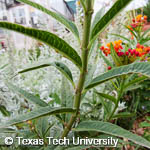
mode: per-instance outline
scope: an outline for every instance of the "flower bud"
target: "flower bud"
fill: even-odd
[[[137,42],[136,48],[140,48],[142,46],[138,43]]]
[[[139,52],[137,50],[135,53],[136,56],[139,56]]]
[[[127,57],[129,54],[129,52],[127,51],[125,53]]]
[[[133,50],[130,52],[132,56],[133,54],[134,56],[134,51]]]
[[[136,53],[136,49],[134,49],[132,50],[134,54]]]
[[[132,49],[128,49],[128,53],[129,51],[131,54]]]
[[[113,68],[110,66],[108,66],[108,70],[111,70]]]

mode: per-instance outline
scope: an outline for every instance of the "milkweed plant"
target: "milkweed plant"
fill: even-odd
[[[41,68],[47,68],[47,71],[51,72],[51,67],[55,68],[63,75],[60,95],[53,93],[49,96],[53,98],[49,101],[44,101],[41,96],[36,93],[26,91],[14,84],[8,78],[5,82],[9,89],[15,93],[22,96],[30,105],[34,104],[35,106],[27,112],[9,118],[5,121],[1,122],[0,127],[0,133],[15,133],[12,135],[27,138],[43,139],[43,146],[38,146],[39,149],[47,150],[50,149],[93,149],[96,145],[74,145],[72,139],[69,145],[49,145],[47,137],[51,136],[57,139],[70,139],[89,138],[110,137],[119,138],[118,148],[126,145],[121,141],[125,139],[131,142],[135,147],[150,148],[150,142],[143,137],[137,135],[123,128],[116,124],[117,117],[131,117],[134,115],[128,112],[124,113],[119,111],[119,107],[125,108],[124,101],[121,105],[121,100],[125,92],[132,86],[139,84],[150,77],[150,65],[149,61],[150,47],[147,42],[149,41],[148,35],[148,31],[143,31],[142,29],[147,20],[147,16],[138,15],[132,18],[132,22],[128,22],[128,24],[123,24],[124,28],[128,30],[130,39],[123,35],[112,33],[118,40],[107,43],[108,44],[102,43],[101,35],[105,29],[112,21],[132,0],[117,0],[109,10],[104,14],[100,11],[94,16],[94,0],[81,0],[77,3],[82,7],[83,17],[80,21],[83,26],[83,33],[81,34],[75,24],[60,14],[51,11],[37,3],[27,0],[18,0],[16,1],[21,2],[39,10],[49,15],[65,26],[76,40],[76,42],[79,47],[74,47],[68,43],[63,36],[59,36],[48,31],[26,27],[16,24],[4,21],[0,21],[0,28],[6,29],[20,33],[30,37],[38,41],[38,45],[41,46],[44,44],[49,46],[49,50],[53,49],[64,58],[67,62],[53,59],[53,61],[48,60],[38,62],[38,52],[34,59],[35,64],[31,64],[23,69],[15,72],[17,73],[11,78],[16,78],[20,74],[27,73],[28,75],[32,71],[40,69],[39,72],[42,71]],[[106,70],[100,74],[93,77],[93,72],[91,71],[94,67],[98,54],[102,58],[106,65]],[[104,83],[113,85],[112,91],[109,93],[97,87],[103,87]],[[73,73],[74,69],[67,65],[68,61],[71,64],[78,70],[77,74],[75,79]],[[90,58],[93,57],[92,53],[95,46],[98,47],[98,51],[95,52],[93,64],[91,64]],[[21,149],[26,148],[31,149],[35,149],[35,147],[26,147],[20,145],[16,148]],[[92,100],[86,96],[91,93],[93,91]],[[49,78],[50,82],[56,82],[50,78]],[[91,111],[91,117],[87,117]],[[82,108],[85,108],[83,114]],[[96,113],[92,110],[97,110]],[[45,73],[44,70],[41,75]],[[61,124],[60,127],[56,125]],[[52,50],[50,53],[54,53]],[[99,118],[101,115],[101,121]],[[31,54],[35,52],[30,52]]]

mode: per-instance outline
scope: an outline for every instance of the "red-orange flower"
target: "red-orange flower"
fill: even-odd
[[[122,44],[121,46],[122,42],[123,41],[119,40],[117,41],[111,42],[116,52],[118,52],[123,49]],[[108,56],[111,52],[111,44],[109,43],[106,44],[107,47],[101,46],[101,48],[100,48],[103,52],[105,55],[106,56]]]

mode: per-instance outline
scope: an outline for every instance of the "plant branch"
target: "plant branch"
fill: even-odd
[[[84,21],[83,34],[81,50],[82,50],[82,70],[81,70],[79,79],[77,87],[75,94],[74,105],[74,109],[75,107],[76,111],[72,116],[66,128],[65,128],[61,138],[62,138],[66,137],[71,130],[71,129],[77,118],[79,113],[80,105],[82,94],[83,89],[86,75],[87,73],[88,57],[89,51],[88,46],[90,38],[91,23],[93,11],[93,0],[85,0],[86,8],[87,8],[84,15]]]

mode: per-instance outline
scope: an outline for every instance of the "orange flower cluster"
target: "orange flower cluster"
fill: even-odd
[[[133,19],[132,18],[132,22],[131,26],[132,28],[136,28],[136,27],[144,25],[147,21],[147,16],[142,16],[141,14],[135,17],[137,18]]]
[[[136,31],[141,30],[142,30],[143,26],[143,25],[147,23],[147,19],[148,17],[147,16],[143,16],[140,14],[141,15],[137,15],[133,20],[132,18],[132,22],[128,27],[129,29],[133,31],[133,29],[138,30]],[[132,33],[130,32],[131,36],[131,39],[134,39],[134,37]]]
[[[150,47],[146,47],[142,45],[138,44],[140,43],[137,44],[135,49],[130,49],[129,47],[128,51],[124,52],[121,50],[123,49],[122,45],[122,41],[120,40],[112,42],[114,48],[118,56],[120,57],[124,56],[128,56],[129,58],[133,57],[131,58],[142,57],[146,55],[146,54],[150,54]],[[110,54],[111,54],[111,47],[109,42],[107,45],[107,47],[102,46],[101,45],[100,50],[102,50],[106,57],[107,56]]]
[[[139,52],[139,56],[141,57],[145,55],[150,53],[150,47],[145,47],[142,45],[139,44],[139,42],[136,46],[136,51]]]
[[[117,53],[121,51],[123,48],[121,44],[123,43],[121,42],[123,41],[120,40],[112,42],[112,44],[114,48]],[[106,43],[107,47],[101,46],[100,48],[103,52],[105,55],[106,56],[108,56],[111,52],[111,43],[107,43],[107,45]]]

